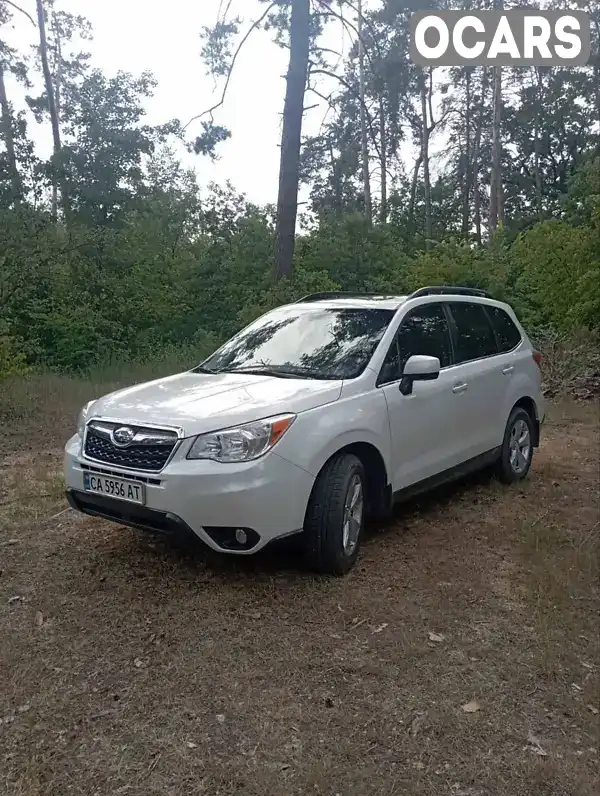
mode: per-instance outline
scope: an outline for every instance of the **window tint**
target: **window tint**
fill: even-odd
[[[320,379],[346,379],[358,377],[368,363],[394,315],[394,311],[385,309],[332,309],[313,306],[300,305],[276,310],[263,316],[232,338],[202,364],[201,368],[222,372],[267,370],[283,375],[294,375]]]
[[[445,367],[451,364],[451,351],[449,330],[445,313],[441,304],[429,304],[418,308],[409,313],[402,321],[395,340],[389,351],[383,366],[379,382],[388,382],[400,378],[405,364],[411,355],[425,355],[439,358],[441,367]]]
[[[521,333],[510,317],[505,311],[498,307],[488,306],[486,309],[492,321],[497,336],[501,351],[506,352],[511,350],[517,346],[521,340]]]
[[[452,302],[449,304],[456,326],[457,337],[456,344],[456,364],[499,353],[493,330],[483,305],[464,302]]]

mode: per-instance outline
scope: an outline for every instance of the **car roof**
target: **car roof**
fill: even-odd
[[[310,299],[310,301],[301,301],[289,306],[308,308],[313,307],[332,309],[342,309],[347,308],[386,309],[395,311],[407,300],[408,296],[378,295],[358,295],[321,298]]]

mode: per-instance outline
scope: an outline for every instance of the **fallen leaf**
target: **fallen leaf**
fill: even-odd
[[[599,709],[595,707],[592,705],[588,704],[587,707],[594,715],[597,715],[599,713]]]
[[[35,619],[37,627],[41,627],[44,623],[44,619],[43,615],[41,611],[37,611]]]
[[[480,705],[477,700],[472,700],[462,706],[462,710],[467,713],[474,713],[480,710]]]
[[[373,633],[379,633],[383,631],[388,625],[388,623],[384,623],[377,627],[378,628],[373,629]]]
[[[250,614],[250,617],[257,620],[261,618],[261,614],[259,611],[255,611]]]
[[[441,643],[446,639],[443,635],[430,632],[428,635],[430,641],[435,642]]]
[[[22,601],[23,598],[21,596],[17,595],[10,598],[9,597],[8,604],[10,605],[20,601]]]
[[[191,749],[197,748],[197,744],[193,743],[195,742],[188,741],[187,743],[187,747]]]
[[[135,657],[134,664],[136,668],[141,668],[143,665],[143,661],[140,659]]]
[[[18,712],[20,713],[24,713],[29,711],[31,707],[32,706],[28,703],[26,703],[18,708]]]
[[[216,718],[219,723],[224,723],[225,721],[225,715],[223,714],[218,714],[217,713]]]

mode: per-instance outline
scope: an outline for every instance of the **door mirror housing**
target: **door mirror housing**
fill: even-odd
[[[430,356],[420,355],[412,355],[407,361],[404,368],[399,388],[402,395],[408,395],[412,393],[414,381],[426,381],[438,379],[441,367],[439,358]]]

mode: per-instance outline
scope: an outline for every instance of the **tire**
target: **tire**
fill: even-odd
[[[509,484],[523,480],[528,474],[532,463],[534,444],[534,425],[530,416],[524,409],[517,407],[510,414],[506,427],[501,453],[496,466],[496,473],[501,482]]]
[[[360,460],[355,455],[342,453],[335,456],[324,466],[317,478],[307,508],[304,528],[307,560],[311,568],[321,573],[341,576],[347,574],[354,565],[358,556],[363,532],[366,500],[366,480],[364,468]],[[353,521],[349,522],[348,511],[353,515]],[[355,500],[354,509],[349,508],[353,499]]]

